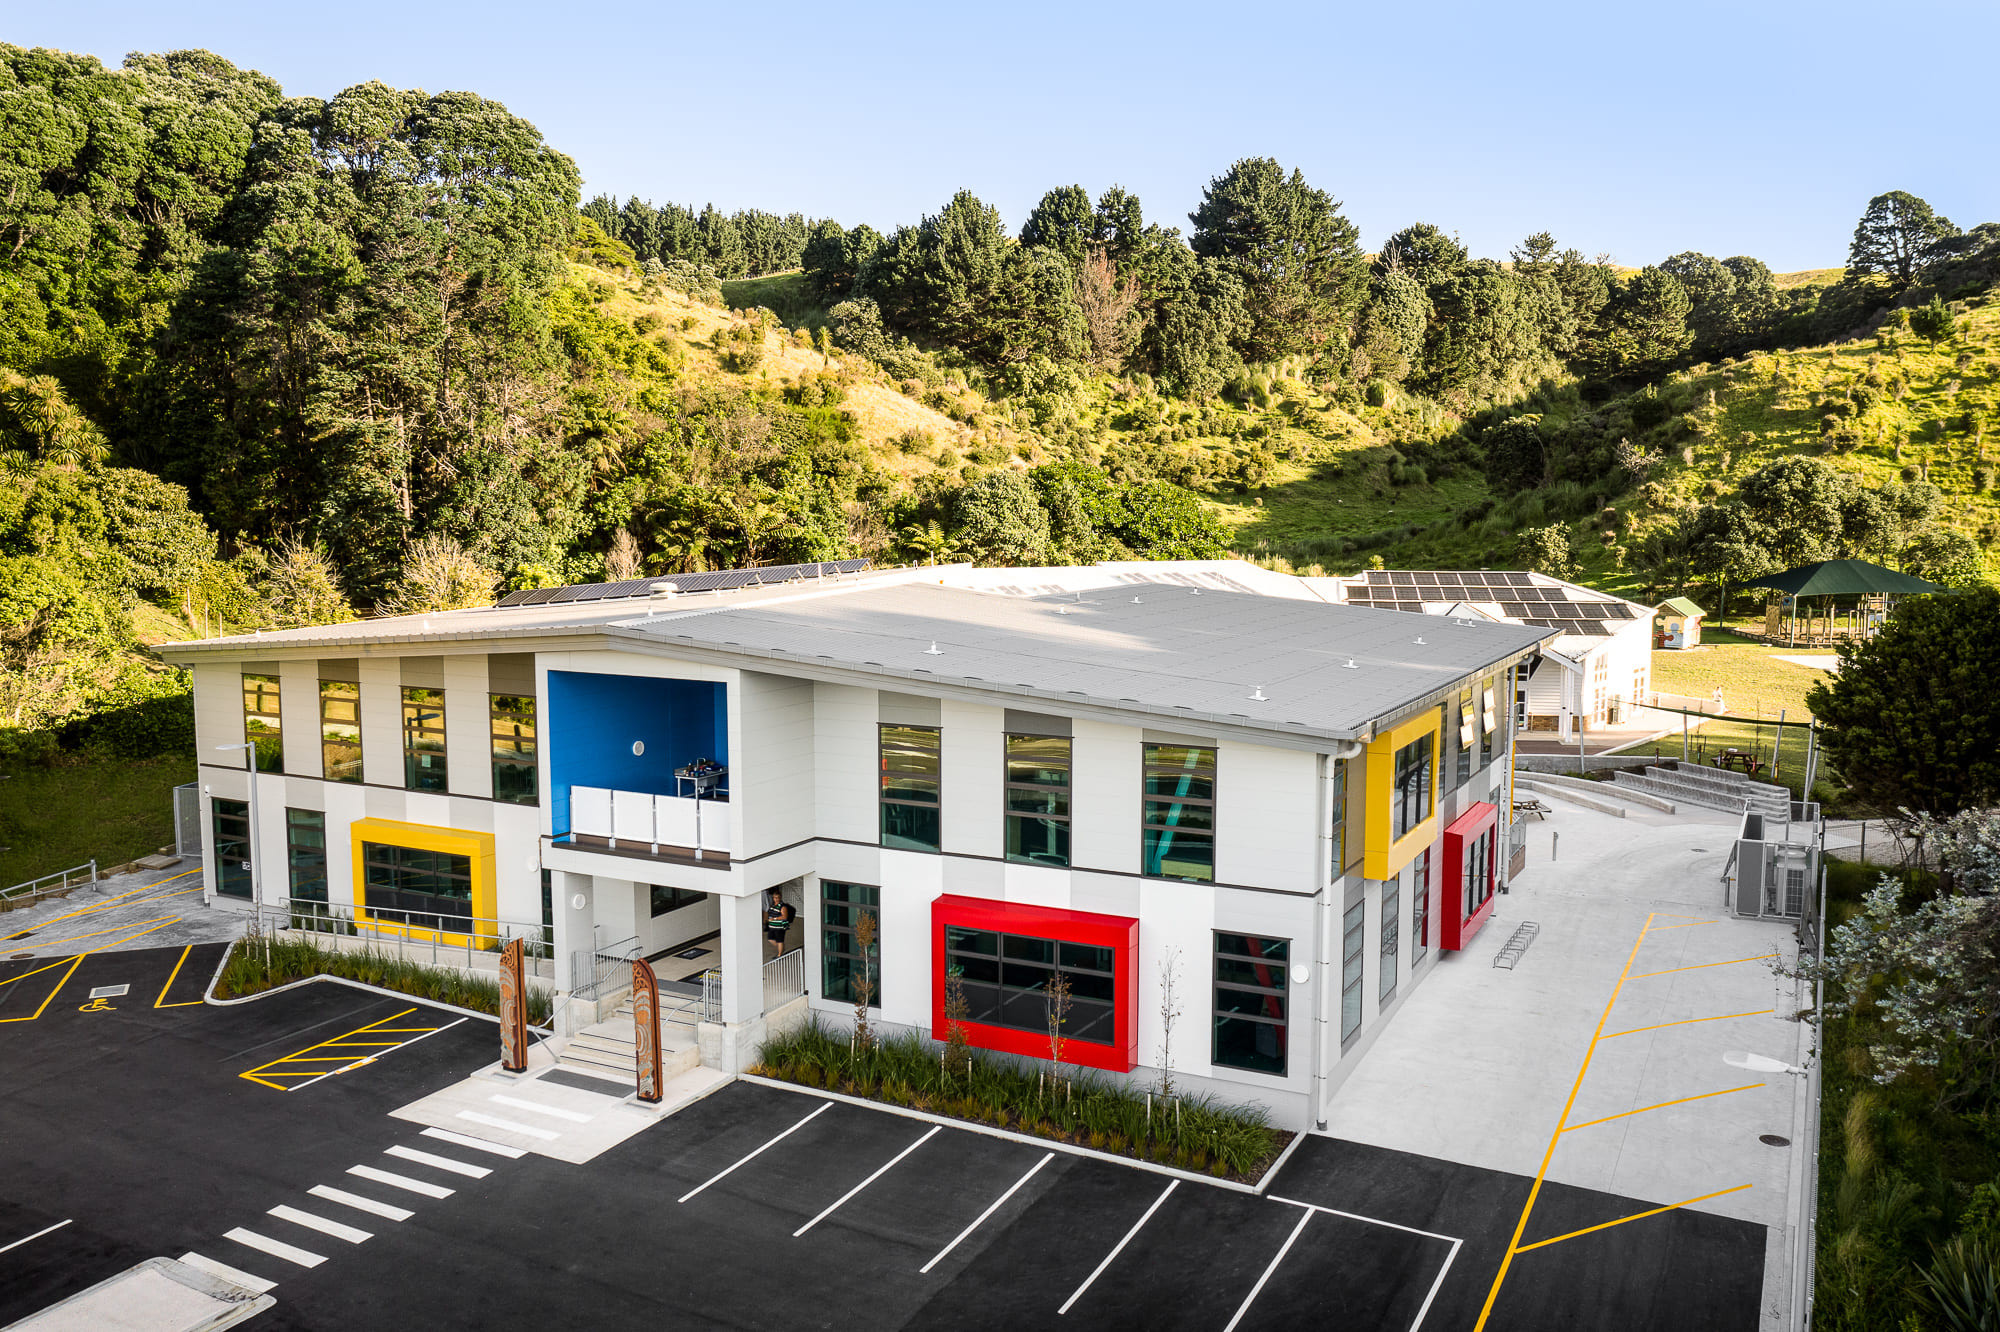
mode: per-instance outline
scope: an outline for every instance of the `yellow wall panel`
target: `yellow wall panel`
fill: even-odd
[[[1362,873],[1369,879],[1384,880],[1393,877],[1435,839],[1438,826],[1439,761],[1438,746],[1440,711],[1432,708],[1380,734],[1368,744],[1364,758],[1366,768]],[[1396,751],[1428,734],[1432,748],[1430,815],[1399,838],[1393,836],[1394,767]]]
[[[495,838],[491,833],[440,827],[379,818],[365,818],[350,824],[350,839],[354,916],[357,924],[365,924],[377,932],[403,935],[415,941],[430,942],[435,933],[438,943],[463,947],[467,941],[464,933],[410,926],[394,921],[376,920],[367,908],[363,843],[372,843],[465,856],[470,860],[472,889],[472,914],[477,922],[473,927],[481,937],[493,933],[497,907]],[[474,947],[488,946],[486,938],[475,938]]]

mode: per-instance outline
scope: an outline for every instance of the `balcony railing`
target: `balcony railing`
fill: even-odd
[[[731,850],[730,809],[728,802],[574,786],[570,795],[570,833],[606,838],[614,850],[622,843],[658,850],[661,845],[716,852],[726,857]]]

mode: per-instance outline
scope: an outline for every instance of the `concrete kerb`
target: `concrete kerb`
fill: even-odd
[[[748,1083],[892,1114],[926,1123],[958,1129],[1024,1145],[1101,1161],[1108,1164],[1136,1169],[1165,1177],[1255,1196],[1264,1196],[1306,1134],[1297,1131],[1255,1186],[1130,1157],[1099,1151],[1070,1143],[1023,1134],[980,1123],[932,1113],[744,1072],[735,1077]]]
[[[1530,777],[1517,775],[1516,783],[1519,787],[1568,802],[1601,813],[1621,819],[1627,817],[1627,808],[1607,800],[1600,800],[1567,787],[1534,780]]]
[[[213,993],[229,955],[226,949],[203,996],[204,1003],[219,1006],[233,1006],[250,1003],[307,985],[318,983],[336,983],[394,1000],[410,1002],[450,1012],[497,1023],[499,1019],[494,1015],[341,977],[321,974],[307,977],[249,995],[231,999],[219,998]]]

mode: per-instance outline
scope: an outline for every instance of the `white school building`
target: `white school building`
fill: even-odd
[[[193,670],[208,894],[334,918],[343,929],[485,951],[525,934],[547,951],[557,997],[587,990],[557,1024],[595,1021],[601,980],[634,955],[701,972],[703,1059],[732,1072],[754,1061],[767,1010],[794,998],[768,983],[778,963],[830,1022],[850,1021],[864,974],[880,1024],[943,1036],[946,976],[962,979],[973,1046],[1046,1058],[1045,985],[1059,973],[1071,992],[1065,1058],[1121,1077],[1156,1078],[1164,1041],[1160,981],[1171,966],[1181,1006],[1171,1045],[1177,1082],[1236,1102],[1263,1102],[1281,1127],[1307,1128],[1402,999],[1486,922],[1505,872],[1517,679],[1558,633],[1547,627],[1334,604],[1294,581],[1231,562],[1121,564],[1062,570],[866,569],[854,562],[515,593],[494,607],[211,639],[158,649]],[[770,889],[793,908],[782,946],[766,944]],[[865,956],[857,934],[867,918],[880,936]]]

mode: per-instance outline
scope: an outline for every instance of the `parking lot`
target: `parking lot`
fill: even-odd
[[[606,1317],[702,1327],[1248,1327],[1302,1317],[1361,1329],[1472,1328],[1478,1321],[1531,1179],[1323,1137],[1305,1139],[1261,1196],[784,1088],[737,1081],[581,1165],[390,1117],[391,1111],[493,1062],[492,1024],[322,983],[232,1008],[184,1004],[200,991],[180,981],[202,950],[120,954],[118,980],[92,956],[50,1001],[0,975],[0,1019],[42,1009],[38,1019],[0,1026],[0,1054],[14,1073],[0,1108],[12,1168],[0,1182],[0,1324],[151,1256],[180,1257],[267,1287],[278,1303],[256,1325],[288,1328],[565,1326]],[[1687,1209],[1610,1227],[1652,1203],[1545,1182],[1530,1241],[1486,1325],[1499,1328],[1756,1328],[1762,1227]],[[565,1131],[623,1099],[616,1083],[594,1096],[566,1081],[562,1108],[537,1111],[526,1093],[506,1113]],[[92,1013],[82,981],[130,986]]]

